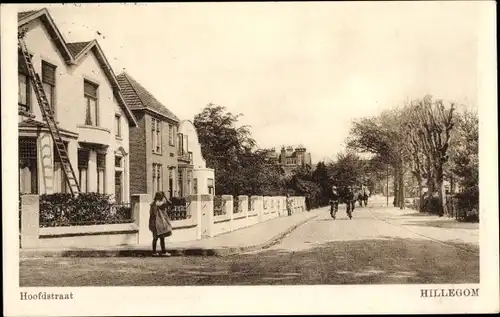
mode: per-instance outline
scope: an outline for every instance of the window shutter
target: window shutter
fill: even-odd
[[[87,81],[84,81],[84,94],[86,95],[94,98],[97,99],[97,88],[98,86],[94,84]]]
[[[55,85],[56,69],[56,67],[45,62],[42,62],[42,82],[52,85]]]
[[[79,150],[78,151],[78,167],[88,168],[88,163],[90,151],[85,149],[81,149]]]
[[[28,75],[28,71],[25,63],[24,60],[23,56],[20,54],[18,54],[18,72],[25,75]]]
[[[105,154],[99,153],[97,153],[97,168],[104,169],[106,164],[105,160],[106,158]]]

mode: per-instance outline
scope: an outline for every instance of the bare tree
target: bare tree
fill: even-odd
[[[446,206],[446,196],[444,184],[444,166],[448,159],[448,151],[451,133],[454,125],[454,118],[455,104],[451,103],[449,107],[444,105],[443,100],[437,100],[433,101],[431,96],[427,95],[422,99],[415,102],[412,106],[411,119],[407,123],[409,128],[407,134],[410,140],[407,144],[406,148],[410,150],[413,158],[412,163],[415,168],[415,173],[427,178],[428,192],[431,195],[437,191],[440,203],[438,213],[443,216]]]

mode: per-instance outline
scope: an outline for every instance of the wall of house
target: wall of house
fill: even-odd
[[[208,179],[214,179],[214,183],[215,183],[215,179],[214,171],[213,169],[201,168],[197,168],[193,170],[193,178],[197,178],[197,194],[207,194],[209,193],[208,188]],[[214,191],[215,193],[215,189],[214,187]]]
[[[206,163],[204,159],[201,151],[201,147],[199,143],[198,136],[195,128],[191,121],[185,120],[180,123],[179,128],[179,133],[181,133],[188,136],[188,151],[192,152],[193,163],[192,163],[194,168],[206,168]]]
[[[134,114],[138,123],[138,126],[134,128],[128,128],[129,132],[130,145],[129,164],[130,194],[138,194],[145,193],[146,189],[146,181],[147,177],[146,172],[146,137],[145,133],[146,127],[145,113],[134,110]]]
[[[201,147],[196,130],[192,122],[188,120],[185,120],[180,123],[178,132],[188,136],[188,151],[192,152],[193,179],[197,179],[197,194],[208,194],[208,179],[215,179],[215,171],[212,169],[206,167],[206,162],[202,154]]]
[[[153,153],[152,142],[153,142],[151,133],[152,129],[152,115],[148,113],[144,118],[145,125],[146,155],[146,185],[143,192],[154,196],[153,189],[153,184],[152,169],[153,164],[161,164],[163,167],[162,181],[163,187],[163,191],[168,192],[169,188],[168,180],[169,174],[168,168],[172,166],[177,166],[177,156],[175,143],[176,143],[174,138],[174,145],[169,145],[168,132],[168,123],[164,118],[161,122],[161,131],[162,135],[161,139],[162,147],[162,154]],[[156,115],[155,118],[159,118]]]
[[[98,85],[98,127],[85,128],[86,133],[98,133],[103,144],[108,145],[106,160],[105,187],[105,192],[113,195],[115,191],[114,174],[114,152],[121,147],[129,154],[129,143],[128,120],[114,97],[112,88],[94,53],[89,51],[77,66],[71,66],[67,65],[43,24],[40,20],[36,20],[27,25],[28,31],[26,35],[26,41],[28,49],[33,55],[33,65],[41,77],[41,66],[42,60],[56,66],[55,111],[55,117],[59,122],[59,128],[76,133],[81,133],[81,128],[85,123],[86,112],[85,101],[83,92],[84,80],[88,80]],[[39,143],[40,148],[39,181],[41,193],[52,193],[54,188],[53,179],[53,147],[49,139],[43,136]],[[31,107],[36,120],[44,121],[33,89],[31,89]],[[71,141],[68,149],[71,162],[77,173],[77,141]],[[121,114],[122,124],[122,135],[120,139],[115,138],[115,113]],[[95,153],[92,153],[89,164],[89,181],[94,183],[97,176],[93,168],[96,162]],[[124,198],[129,197],[129,188],[127,180],[123,181],[124,189]],[[128,168],[128,159],[125,159],[125,168]],[[91,185],[89,189],[95,189],[95,185]]]

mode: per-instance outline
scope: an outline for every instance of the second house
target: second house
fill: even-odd
[[[130,194],[142,194],[146,193],[152,196],[159,191],[163,191],[170,197],[185,197],[191,193],[192,181],[192,155],[187,151],[188,137],[178,133],[179,120],[177,116],[161,103],[146,89],[127,73],[123,73],[117,76],[124,99],[136,118],[139,127],[130,130]]]

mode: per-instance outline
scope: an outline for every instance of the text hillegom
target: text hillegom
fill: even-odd
[[[20,292],[21,300],[70,300],[74,299],[73,294],[72,292],[66,293],[62,293],[42,292],[34,293],[24,292]]]
[[[479,288],[469,288],[457,289],[451,288],[447,289],[441,288],[443,289],[421,289],[421,297],[431,298],[434,297],[475,297],[479,296]]]

